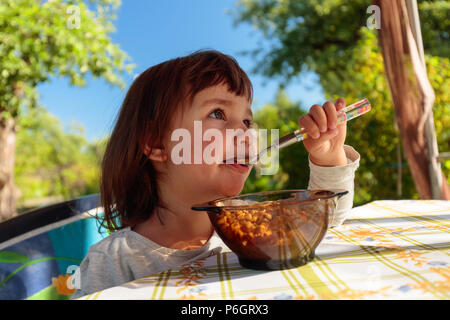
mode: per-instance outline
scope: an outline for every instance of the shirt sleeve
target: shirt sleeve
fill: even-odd
[[[347,159],[347,165],[331,167],[326,167],[315,165],[309,158],[310,174],[310,178],[308,186],[309,190],[345,190],[349,192],[348,194],[340,198],[335,213],[335,217],[331,227],[335,227],[341,225],[345,220],[348,213],[351,209],[353,205],[354,191],[354,182],[355,172],[359,166],[360,156],[351,146],[344,145],[344,149]]]
[[[125,280],[116,278],[121,274],[116,270],[116,264],[112,263],[112,262],[108,255],[102,252],[90,250],[88,254],[82,262],[79,269],[79,275],[80,279],[77,290],[69,299],[76,299],[89,294],[115,286],[119,283],[125,282]]]

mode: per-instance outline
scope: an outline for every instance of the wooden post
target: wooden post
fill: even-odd
[[[442,181],[441,168],[437,158],[439,154],[436,136],[435,132],[435,128],[432,109],[427,116],[424,128],[424,133],[427,147],[429,164],[428,171],[429,169],[432,195],[433,199],[440,199],[441,197]],[[424,51],[417,4],[417,0],[405,0],[412,33],[414,37],[418,52],[424,68],[426,71],[426,65],[424,55]]]
[[[432,114],[432,109],[435,98],[434,91],[429,81],[426,71],[417,10],[417,3],[412,0],[373,0],[374,4],[380,7],[381,17],[381,27],[378,32],[379,40],[384,62],[386,75],[395,109],[396,117],[401,133],[404,151],[415,186],[421,199],[445,199],[450,200],[450,188],[445,179],[438,163],[438,151]]]

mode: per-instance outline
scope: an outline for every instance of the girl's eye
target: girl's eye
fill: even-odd
[[[216,109],[208,115],[211,117],[217,119],[224,120],[225,118],[225,116],[223,110],[219,109]]]
[[[225,114],[223,110],[219,108],[211,112],[208,116],[215,119],[221,120],[225,120]],[[247,128],[249,128],[253,125],[253,121],[250,119],[245,119],[247,120],[243,120],[243,122]]]

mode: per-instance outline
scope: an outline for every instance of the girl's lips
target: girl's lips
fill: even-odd
[[[241,173],[247,173],[249,168],[249,166],[248,165],[234,164],[225,164],[225,166],[230,167],[240,172]]]

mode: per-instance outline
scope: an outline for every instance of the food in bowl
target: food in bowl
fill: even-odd
[[[313,258],[315,249],[325,234],[337,204],[337,199],[348,192],[336,192],[321,190],[285,190],[250,194],[216,200],[209,203],[205,206],[195,206],[191,209],[199,211],[207,211],[210,219],[216,231],[225,243],[238,257],[241,265],[249,268],[271,270],[291,268],[305,264]]]
[[[225,209],[221,217],[216,220],[216,224],[220,227],[220,229],[230,237],[239,238],[243,246],[247,245],[248,241],[259,242],[261,243],[266,242],[273,245],[280,244],[285,241],[284,237],[277,237],[277,233],[281,233],[282,236],[286,234],[282,227],[284,219],[293,219],[296,217],[284,217],[280,215],[273,216],[266,210],[254,210],[250,209],[246,210],[242,210],[236,213]]]

